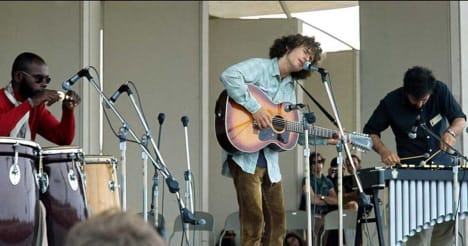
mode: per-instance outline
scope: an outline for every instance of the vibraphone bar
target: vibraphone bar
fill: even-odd
[[[358,170],[358,174],[362,182],[363,189],[369,194],[374,195],[373,199],[377,199],[377,195],[376,190],[388,187],[389,241],[391,245],[401,245],[410,237],[416,233],[429,228],[437,223],[441,223],[455,219],[456,209],[455,199],[459,200],[459,219],[464,219],[468,214],[468,169],[457,169],[458,186],[456,191],[454,185],[454,168],[385,168],[375,167]],[[379,239],[383,241],[381,237],[381,233],[382,227],[381,223],[377,223],[378,231],[380,230]],[[378,208],[374,207],[376,217],[380,215]],[[368,192],[373,190],[373,194]]]

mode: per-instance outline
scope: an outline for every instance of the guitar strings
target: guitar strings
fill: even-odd
[[[280,126],[284,127],[281,130],[285,128],[288,130],[292,130],[292,129],[296,132],[304,133],[303,126],[302,122],[297,122],[289,121],[279,117],[274,117],[272,120],[273,125],[278,124],[280,124],[276,126]],[[309,132],[314,130],[317,132],[322,133],[322,135],[331,136],[337,132],[335,131],[330,129],[324,128],[322,127],[315,126],[308,128]]]

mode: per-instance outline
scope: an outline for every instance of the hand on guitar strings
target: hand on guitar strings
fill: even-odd
[[[268,112],[264,108],[260,108],[258,111],[252,114],[254,120],[253,121],[254,125],[260,129],[267,128],[272,128],[272,121],[271,117]]]

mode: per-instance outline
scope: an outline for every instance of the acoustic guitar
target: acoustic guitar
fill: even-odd
[[[247,85],[251,94],[263,108],[272,115],[272,128],[259,129],[255,124],[252,114],[228,96],[226,90],[223,90],[216,101],[215,114],[215,129],[218,142],[223,149],[231,153],[240,152],[256,152],[268,146],[270,148],[276,151],[282,151],[289,150],[295,147],[300,133],[304,134],[304,128],[302,122],[299,122],[299,115],[297,110],[286,112],[285,107],[290,103],[282,103],[276,104],[271,101],[262,90],[253,85]],[[350,140],[353,147],[361,151],[371,150],[372,146],[372,142],[369,136],[359,133],[346,133],[345,138]],[[315,135],[319,137],[329,138],[335,136],[338,131],[315,126],[308,126],[308,131],[310,136]]]

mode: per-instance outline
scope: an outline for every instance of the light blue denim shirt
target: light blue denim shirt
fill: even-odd
[[[255,85],[259,88],[276,104],[284,102],[296,103],[296,88],[293,78],[289,75],[281,80],[277,58],[270,59],[258,58],[251,58],[229,67],[221,74],[220,79],[226,89],[229,96],[235,101],[251,113],[257,112],[262,107],[249,92],[247,84]],[[281,180],[281,174],[278,159],[278,152],[268,148],[264,148],[264,152],[267,163],[268,176],[273,184]],[[232,155],[233,160],[239,165],[242,170],[248,173],[254,174],[257,163],[259,152],[249,153],[238,152]],[[222,175],[231,176],[227,164],[227,153],[223,151],[222,159],[223,163]]]

